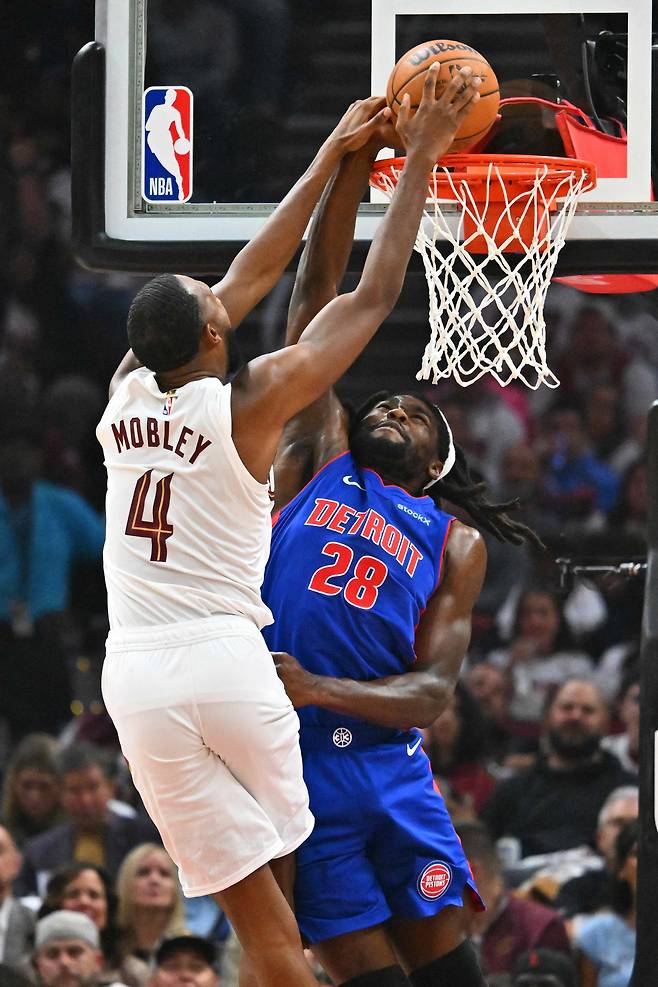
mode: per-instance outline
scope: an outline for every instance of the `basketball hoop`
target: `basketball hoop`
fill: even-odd
[[[447,154],[434,168],[429,181],[427,203],[414,248],[422,255],[429,292],[429,317],[431,333],[417,378],[435,382],[450,375],[465,387],[489,372],[503,387],[518,378],[534,390],[542,383],[555,388],[560,383],[546,364],[546,332],[544,306],[547,290],[580,196],[596,186],[596,168],[592,163],[566,158],[513,155]],[[404,157],[375,161],[369,184],[391,197],[404,165]]]

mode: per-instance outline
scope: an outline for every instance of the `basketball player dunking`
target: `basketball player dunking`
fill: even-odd
[[[276,618],[263,634],[277,658],[279,673],[300,716],[302,755],[316,829],[297,853],[296,911],[300,929],[334,982],[345,987],[483,987],[483,978],[465,932],[464,907],[482,907],[469,868],[440,794],[433,787],[431,769],[414,726],[428,726],[449,702],[470,637],[471,615],[485,572],[485,549],[480,533],[441,510],[443,497],[463,507],[475,521],[500,538],[516,542],[535,535],[485,499],[483,485],[474,483],[441,411],[419,395],[379,393],[366,403],[351,422],[332,390],[288,423],[275,466],[278,501],[286,505],[276,519],[262,595]],[[295,343],[305,326],[335,295],[345,270],[356,213],[377,148],[375,144],[344,160],[333,186],[325,191],[300,263],[289,315],[287,344]]]
[[[178,869],[187,896],[212,894],[231,920],[260,987],[299,987],[316,983],[305,961],[293,915],[276,881],[289,879],[293,852],[313,828],[298,742],[298,719],[278,677],[259,629],[272,620],[259,592],[270,541],[269,472],[285,423],[333,384],[358,355],[397,301],[423,208],[428,171],[445,150],[478,91],[466,69],[437,97],[435,71],[429,77],[420,106],[413,118],[407,101],[396,126],[408,153],[401,183],[374,239],[357,289],[336,299],[309,324],[296,345],[249,362],[231,384],[224,384],[232,330],[275,284],[298,245],[319,196],[341,160],[376,135],[389,116],[383,99],[373,98],[354,104],[260,233],[238,255],[214,290],[193,279],[163,275],[148,283],[135,297],[127,320],[130,351],[113,379],[110,401],[97,430],[108,472],[107,538],[104,556],[110,624],[102,692],[142,799]]]

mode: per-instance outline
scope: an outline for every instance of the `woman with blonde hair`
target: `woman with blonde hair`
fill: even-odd
[[[185,933],[184,906],[183,897],[175,866],[164,849],[153,843],[145,843],[136,847],[124,858],[117,877],[116,888],[118,902],[117,917],[120,939],[119,952],[121,958],[135,957],[149,963],[162,939]]]

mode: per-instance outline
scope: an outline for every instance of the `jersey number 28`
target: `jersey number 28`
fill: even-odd
[[[377,600],[379,589],[387,578],[388,568],[384,562],[372,556],[363,556],[358,559],[351,577],[344,586],[333,583],[329,580],[346,575],[352,564],[354,553],[349,546],[336,542],[330,542],[323,545],[322,554],[335,557],[333,563],[319,568],[314,572],[308,587],[312,591],[329,596],[336,596],[342,592],[347,602],[352,605],[364,609],[371,609]]]

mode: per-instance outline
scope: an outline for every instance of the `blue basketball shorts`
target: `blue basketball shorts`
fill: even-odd
[[[368,736],[370,729],[346,731],[351,738],[346,746],[337,746],[329,728],[304,728],[301,740],[305,778],[316,823],[312,834],[298,850],[295,907],[300,930],[309,944],[385,922],[392,917],[425,918],[436,914],[448,905],[462,906],[464,889],[469,888],[477,910],[484,908],[443,799],[435,785],[427,755],[422,751],[420,733],[399,734],[395,739],[373,745]]]

